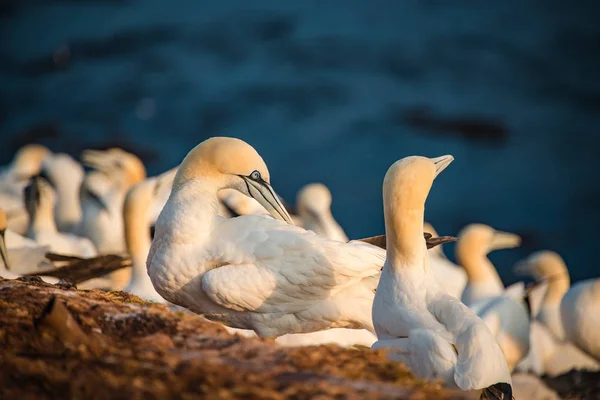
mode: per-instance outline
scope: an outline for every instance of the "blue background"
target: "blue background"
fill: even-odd
[[[456,234],[466,223],[479,222],[524,235],[523,248],[497,252],[491,256],[507,283],[515,280],[510,271],[512,263],[535,249],[550,248],[564,255],[574,280],[598,275],[596,234],[599,218],[597,165],[600,118],[600,30],[596,1],[546,2],[544,6],[522,1],[484,2],[462,1],[185,1],[115,0],[4,1],[0,7],[0,134],[5,145],[0,148],[0,161],[6,164],[20,145],[34,140],[77,156],[83,148],[117,145],[136,150],[152,175],[178,164],[194,144],[215,135],[240,137],[254,146],[267,161],[275,189],[291,203],[301,185],[318,180],[332,188],[334,214],[352,239],[384,233],[380,188],[386,170],[394,161],[408,155],[454,155],[456,160],[435,182],[425,212],[440,234]]]

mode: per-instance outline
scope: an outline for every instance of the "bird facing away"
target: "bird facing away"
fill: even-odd
[[[566,338],[600,362],[600,340],[598,340],[598,332],[600,332],[600,278],[581,281],[572,286],[564,296],[561,303],[561,315]]]
[[[455,247],[455,255],[458,262],[465,270],[468,278],[468,282],[462,295],[462,301],[469,306],[476,301],[504,293],[504,286],[494,266],[486,255],[495,250],[513,248],[520,245],[521,240],[518,235],[497,231],[491,227],[483,224],[471,224],[462,229]]]
[[[85,175],[81,190],[82,221],[79,234],[91,239],[100,254],[124,254],[126,250],[123,221],[123,204],[127,192],[132,186],[146,178],[146,172],[143,164],[138,157],[121,149],[113,148],[104,151],[94,150],[85,150],[82,156],[83,163],[93,169]],[[129,283],[131,276],[131,269],[122,269],[114,272],[110,275],[113,289],[118,290],[122,289]]]
[[[386,235],[388,242],[386,259],[373,304],[373,320],[378,339],[372,348],[387,348],[391,358],[403,361],[420,378],[430,380],[440,379],[448,385],[465,390],[485,389],[483,396],[489,398],[508,399],[512,397],[511,379],[506,362],[496,341],[482,320],[457,299],[445,292],[437,283],[430,266],[425,239],[423,235],[424,205],[435,177],[450,164],[454,157],[448,155],[431,159],[423,157],[408,157],[398,161],[391,166],[386,174],[383,185],[383,195]]]
[[[31,238],[39,244],[49,246],[51,252],[66,255],[88,258],[96,256],[97,252],[92,242],[87,238],[59,232],[55,222],[53,213],[56,196],[50,184],[42,177],[38,176],[33,178],[30,184],[25,189],[25,200],[26,206],[29,216],[29,225],[27,233],[27,237]]]
[[[216,137],[202,142],[185,157],[175,177],[172,192],[156,223],[155,234],[147,262],[149,274],[156,291],[169,301],[236,328],[253,329],[260,337],[276,337],[289,333],[303,333],[332,328],[364,328],[372,330],[371,306],[375,288],[386,252],[374,246],[360,242],[343,243],[324,238],[314,233],[289,224],[292,220],[270,185],[270,174],[264,161],[254,148],[239,139]],[[226,220],[218,215],[219,206],[218,191],[227,188],[235,189],[257,200],[275,219],[254,215],[244,215]]]
[[[158,176],[149,178],[133,186],[128,192],[125,200],[123,212],[126,244],[128,252],[132,260],[132,267],[131,280],[124,290],[151,301],[164,303],[166,301],[155,291],[147,271],[146,260],[151,246],[150,225],[155,222],[166,202],[171,191],[173,180],[177,170],[174,168]]]
[[[331,193],[325,185],[318,183],[313,183],[304,186],[297,194],[296,204],[299,216],[303,222],[303,227],[308,230],[311,230],[324,237],[343,242],[348,242],[348,238],[344,231],[334,218],[331,212],[331,206],[332,200]]]
[[[560,305],[564,294],[568,291],[570,284],[570,277],[564,260],[556,252],[546,250],[533,253],[524,260],[517,263],[514,268],[515,272],[519,274],[531,275],[538,282],[542,282],[547,284],[547,288],[537,318],[538,321],[542,322],[559,341],[564,340],[565,335],[560,313]]]
[[[68,155],[63,153],[56,153],[48,156],[43,160],[42,167],[40,174],[43,177],[52,185],[57,195],[56,203],[54,209],[54,216],[58,230],[62,232],[76,233],[81,222],[82,213],[80,199],[80,191],[84,176],[84,171],[82,165]]]
[[[0,203],[4,209],[7,217],[8,227],[13,232],[23,235],[26,233],[28,224],[28,215],[25,208],[23,198],[23,190],[28,183],[30,178],[40,173],[43,160],[51,154],[50,150],[43,146],[36,144],[30,144],[23,147],[18,151],[9,165],[3,167],[0,173]]]

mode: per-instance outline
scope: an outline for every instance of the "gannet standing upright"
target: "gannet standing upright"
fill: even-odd
[[[126,252],[123,221],[123,205],[126,193],[135,184],[146,178],[146,173],[144,165],[138,157],[121,149],[112,148],[105,151],[89,150],[85,151],[82,157],[84,164],[95,169],[85,175],[81,191],[82,219],[80,234],[91,239],[100,254],[122,254]],[[131,276],[131,270],[127,268],[116,271],[109,275],[114,289],[119,290],[124,288],[129,283]]]
[[[424,205],[435,177],[450,164],[454,157],[448,155],[431,159],[423,157],[408,157],[398,161],[391,166],[386,174],[383,185],[383,195],[387,245],[387,255],[373,304],[373,320],[378,339],[372,348],[387,348],[391,357],[403,361],[420,378],[430,380],[440,379],[448,385],[465,390],[484,389],[483,398],[512,399],[511,377],[506,362],[496,341],[482,320],[457,299],[446,293],[437,283],[429,264],[426,243],[423,236]]]
[[[169,301],[236,328],[253,329],[260,337],[276,337],[289,333],[301,333],[339,327],[372,329],[371,306],[375,288],[385,256],[384,250],[362,242],[343,243],[326,239],[312,232],[287,224],[292,221],[270,184],[270,174],[262,158],[251,146],[239,139],[218,137],[206,140],[191,150],[182,163],[175,178],[172,192],[155,225],[155,233],[147,263],[149,274],[156,291]],[[219,202],[217,194],[223,188],[232,188],[254,198],[277,219],[248,215],[227,219],[218,216]]]
[[[455,247],[455,253],[457,261],[465,270],[468,278],[468,282],[462,295],[462,301],[468,306],[479,300],[502,294],[505,288],[494,266],[486,255],[495,250],[511,248],[519,246],[521,241],[519,235],[497,231],[489,226],[481,224],[471,224],[462,229]]]
[[[431,268],[436,278],[439,285],[449,294],[458,299],[460,299],[467,282],[467,276],[463,268],[451,262],[446,256],[443,251],[442,246],[436,246],[428,250],[429,257]],[[433,237],[437,237],[438,233],[430,223],[425,222],[423,231],[432,234]]]
[[[124,290],[151,301],[164,303],[166,301],[155,291],[147,271],[146,262],[151,245],[150,232],[150,226],[157,218],[167,200],[172,188],[172,183],[177,170],[172,169],[160,175],[149,178],[133,186],[127,194],[124,205],[124,222],[127,250],[132,260],[132,267],[131,280]]]
[[[331,193],[325,185],[318,183],[313,183],[304,186],[297,194],[296,204],[299,216],[303,222],[303,227],[308,230],[311,230],[320,235],[327,238],[343,242],[348,242],[348,238],[344,231],[334,218],[331,212],[331,208],[332,198]]]
[[[471,224],[464,228],[460,233],[455,249],[457,261],[464,267],[467,274],[468,281],[462,296],[462,301],[481,317],[497,340],[505,357],[510,371],[514,369],[519,362],[526,357],[530,347],[529,314],[523,298],[523,292],[516,296],[505,288],[494,266],[486,255],[494,250],[516,247],[521,243],[518,235],[497,231],[489,226],[481,224]],[[520,284],[517,289],[522,292]]]
[[[536,281],[547,283],[547,289],[536,319],[543,323],[560,342],[565,339],[565,335],[560,314],[560,305],[564,294],[568,291],[570,284],[570,279],[568,271],[563,259],[555,252],[546,250],[534,253],[524,260],[515,265],[515,271],[533,276]]]
[[[598,340],[598,332],[600,332],[600,279],[596,278],[578,282],[569,289],[562,299],[560,311],[566,338],[600,362],[600,340]]]
[[[54,208],[55,196],[54,191],[46,179],[39,177],[34,177],[30,185],[25,188],[25,201],[29,217],[29,224],[27,236],[40,244],[49,246],[51,252],[67,255],[77,256],[87,258],[96,256],[97,254],[92,242],[87,238],[59,232],[56,226],[53,213]]]
[[[84,175],[83,167],[69,155],[62,153],[56,153],[50,155],[43,160],[41,174],[52,185],[56,192],[57,196],[56,203],[54,209],[54,216],[58,230],[62,232],[76,233],[78,230],[82,214],[80,199],[80,191]]]
[[[26,233],[28,224],[28,215],[26,211],[23,199],[23,190],[33,176],[39,174],[43,160],[52,153],[46,147],[36,144],[30,144],[23,147],[18,151],[9,165],[3,167],[0,173],[0,205],[3,207],[7,217],[8,227],[14,232],[22,235]]]

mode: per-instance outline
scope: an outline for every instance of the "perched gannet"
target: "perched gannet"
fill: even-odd
[[[55,199],[55,194],[49,183],[43,178],[38,176],[33,178],[32,182],[25,189],[25,200],[26,206],[29,216],[29,225],[27,233],[28,237],[34,240],[39,244],[49,246],[51,252],[67,255],[77,256],[87,258],[96,256],[97,254],[93,244],[89,239],[59,232],[56,226],[53,214]]]
[[[455,255],[458,262],[465,270],[468,278],[468,282],[462,295],[462,301],[468,306],[478,300],[501,294],[506,290],[494,266],[486,255],[495,250],[511,248],[519,246],[521,241],[518,235],[497,231],[487,225],[479,224],[472,224],[465,227],[459,234],[459,238],[455,247]]]
[[[348,237],[334,218],[331,212],[331,204],[332,200],[331,193],[325,185],[318,183],[313,183],[304,186],[297,194],[296,204],[299,216],[303,222],[303,227],[308,230],[311,230],[320,235],[327,238],[343,242],[348,242]]]
[[[28,217],[23,200],[23,190],[32,176],[37,175],[40,171],[43,160],[52,153],[46,147],[36,144],[31,144],[23,147],[18,151],[9,165],[3,167],[0,173],[0,206],[2,206],[8,219],[8,226],[14,233],[25,234],[28,226]]]
[[[467,282],[467,276],[463,268],[451,262],[446,256],[443,251],[442,246],[435,246],[428,251],[431,268],[439,285],[449,294],[458,299],[460,299]],[[434,237],[438,237],[438,233],[430,223],[424,222],[424,232],[429,233]]]
[[[157,302],[166,302],[156,291],[148,275],[146,261],[151,244],[150,233],[150,226],[157,218],[167,200],[172,188],[172,183],[177,170],[172,169],[160,175],[149,178],[135,185],[129,190],[124,203],[124,222],[127,250],[132,260],[132,268],[131,279],[125,290],[145,299]]]
[[[545,282],[548,286],[538,314],[537,319],[545,325],[556,338],[560,341],[564,340],[565,336],[560,313],[560,305],[564,294],[568,291],[570,284],[570,279],[568,271],[563,259],[556,253],[552,251],[539,251],[531,255],[526,259],[520,262],[515,265],[515,272],[532,276],[536,281]]]
[[[82,219],[80,234],[91,239],[100,254],[121,254],[126,252],[123,221],[123,205],[126,193],[132,186],[146,178],[146,172],[143,164],[138,157],[118,148],[112,148],[105,151],[88,150],[83,153],[82,159],[85,165],[94,169],[86,174],[81,191]],[[129,282],[131,278],[131,269],[125,268],[110,274],[114,289],[123,289]]]
[[[448,155],[437,158],[408,157],[398,161],[391,166],[386,174],[383,185],[383,198],[387,243],[387,255],[373,304],[373,322],[378,338],[373,348],[387,348],[391,358],[401,360],[420,378],[430,380],[441,379],[445,384],[465,390],[484,389],[484,395],[489,398],[508,399],[512,397],[511,378],[506,362],[496,341],[482,320],[457,299],[449,295],[438,285],[431,269],[425,241],[423,237],[424,205],[435,177],[452,162],[453,156]]]
[[[43,160],[42,167],[40,174],[52,185],[56,192],[57,196],[56,203],[54,209],[54,216],[58,230],[62,232],[68,232],[73,233],[77,232],[81,219],[82,214],[80,200],[80,191],[84,175],[83,167],[69,155],[62,153],[56,153],[48,156]]]
[[[253,147],[238,139],[218,137],[209,139],[196,146],[185,158],[176,175],[172,192],[155,225],[155,233],[147,263],[149,274],[156,291],[169,301],[234,327],[254,330],[260,337],[275,337],[290,333],[300,333],[340,327],[372,329],[371,306],[375,288],[386,253],[377,247],[361,242],[342,243],[324,238],[312,232],[286,224],[292,220],[270,185],[270,176],[266,164]],[[222,188],[232,188],[254,198],[277,219],[266,218],[258,215],[245,215],[229,219],[218,216],[219,200],[217,194]]]
[[[600,326],[600,279],[591,279],[579,282],[571,287],[563,297],[560,308],[561,316],[566,338],[597,360],[600,360],[600,342],[599,338]]]
[[[553,376],[568,372],[572,369],[600,370],[600,363],[566,340],[561,318],[560,307],[563,296],[569,290],[570,279],[568,271],[563,259],[556,252],[546,250],[534,253],[524,260],[517,263],[514,268],[516,273],[530,275],[534,277],[538,283],[547,287],[535,321],[532,321],[530,328],[531,346],[528,356],[519,366],[520,370],[533,372],[539,375],[546,374]]]

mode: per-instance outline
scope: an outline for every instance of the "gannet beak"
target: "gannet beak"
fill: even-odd
[[[0,257],[1,257],[6,269],[8,270],[12,269],[10,267],[8,256],[8,253],[5,242],[5,234],[6,230],[2,229],[1,231],[0,229]]]
[[[241,177],[246,184],[250,196],[260,203],[275,219],[279,219],[284,221],[291,225],[294,225],[293,221],[289,214],[281,202],[278,196],[274,191],[270,184],[263,180],[254,180],[242,175]]]
[[[519,235],[503,232],[495,231],[489,247],[489,251],[519,247],[521,243],[521,239]]]
[[[452,155],[445,155],[436,158],[432,158],[431,161],[435,164],[436,170],[436,177],[455,159]]]

